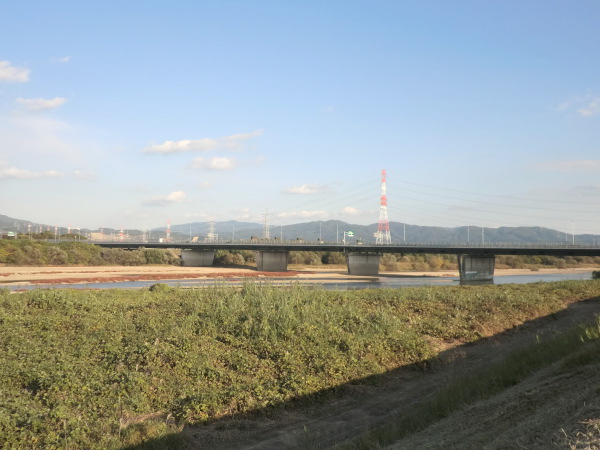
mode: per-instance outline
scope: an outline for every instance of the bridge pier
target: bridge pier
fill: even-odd
[[[182,266],[189,267],[197,267],[212,266],[214,261],[215,250],[182,250],[181,255],[182,262]]]
[[[289,251],[283,250],[257,250],[255,253],[255,258],[257,270],[261,271],[278,272],[283,272],[287,271]]]
[[[350,252],[346,255],[348,270],[348,274],[352,275],[367,276],[377,276],[379,273],[379,265],[381,257],[381,254],[358,252]]]
[[[493,280],[495,264],[495,255],[482,255],[460,254],[458,256],[457,254],[460,278],[460,284],[493,284]]]

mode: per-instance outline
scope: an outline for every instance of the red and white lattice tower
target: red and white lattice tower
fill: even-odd
[[[378,227],[378,230],[376,234],[376,244],[391,244],[391,238],[389,222],[387,210],[386,180],[386,171],[382,169],[380,212]]]

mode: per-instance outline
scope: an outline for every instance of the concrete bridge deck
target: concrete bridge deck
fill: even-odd
[[[252,240],[203,242],[176,241],[164,242],[120,241],[96,241],[88,240],[84,242],[110,248],[136,249],[141,247],[148,248],[175,248],[185,250],[255,250],[278,251],[311,251],[383,253],[418,254],[460,254],[501,255],[540,255],[563,256],[600,256],[600,244],[584,244],[530,243],[448,244],[442,243],[369,244],[349,244],[324,242],[320,243],[292,241],[256,241]]]
[[[579,244],[575,245],[551,243],[502,243],[450,244],[428,243],[380,244],[337,243],[269,240],[241,240],[236,242],[226,241],[196,242],[184,241],[156,242],[128,241],[85,241],[102,247],[127,249],[146,248],[156,248],[163,249],[176,248],[182,250],[182,261],[184,266],[209,266],[213,264],[214,255],[217,250],[251,250],[255,252],[257,268],[264,271],[286,271],[289,251],[343,252],[346,256],[349,274],[374,276],[378,274],[381,255],[385,253],[410,254],[457,254],[461,282],[493,282],[495,259],[496,255],[545,255],[561,257],[572,256],[600,256],[600,245]]]

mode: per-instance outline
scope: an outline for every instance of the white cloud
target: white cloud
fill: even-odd
[[[9,166],[7,162],[0,161],[0,180],[5,179],[16,179],[27,180],[43,178],[51,178],[62,177],[64,174],[60,172],[53,170],[39,172],[35,172],[24,169]]]
[[[254,167],[258,166],[263,162],[264,158],[261,156],[250,160],[240,160],[229,157],[214,157],[210,158],[198,157],[192,160],[192,162],[187,167],[191,169],[201,170],[224,171],[232,170],[241,167]]]
[[[571,108],[576,101],[576,99],[574,98],[569,98],[560,104],[556,106],[555,110],[559,112],[565,111]]]
[[[222,171],[231,170],[235,168],[236,164],[235,160],[233,158],[223,157],[214,157],[209,159],[201,157],[198,157],[193,160],[190,166],[193,169],[200,169]]]
[[[284,192],[292,194],[308,195],[315,194],[327,191],[328,187],[316,184],[302,184],[304,185],[294,186],[290,187],[284,190]]]
[[[53,58],[53,61],[61,63],[65,63],[70,62],[70,61],[72,58],[72,56],[65,56],[63,57]]]
[[[560,112],[572,110],[574,109],[581,117],[590,117],[600,113],[600,97],[591,95],[587,95],[585,96],[575,96],[568,99],[556,107],[556,110]]]
[[[29,81],[29,76],[30,70],[25,68],[14,67],[9,61],[0,61],[0,81],[9,82],[25,82]]]
[[[239,219],[249,220],[253,218],[253,214],[252,216],[251,211],[249,208],[241,208],[243,209],[235,210],[231,211],[231,215],[236,218]]]
[[[75,170],[74,172],[74,176],[78,179],[83,180],[88,180],[96,178],[96,174],[94,172],[88,171]]]
[[[355,216],[360,215],[361,213],[357,208],[349,206],[347,206],[342,209],[342,214],[350,215]]]
[[[549,171],[570,172],[600,172],[600,160],[565,160],[561,161],[550,161],[537,164],[538,169]]]
[[[303,210],[305,211],[291,212],[282,212],[277,215],[278,218],[300,218],[304,219],[315,218],[321,218],[323,219],[329,217],[329,212],[321,210],[309,211]]]
[[[600,113],[600,97],[590,98],[586,103],[585,106],[581,107],[577,112],[583,117],[588,117],[593,116]]]
[[[196,186],[197,188],[202,190],[206,189],[210,189],[208,188],[212,187],[212,183],[208,181],[202,181],[204,182],[197,183]]]
[[[17,98],[16,103],[20,105],[23,109],[36,112],[41,111],[49,110],[57,108],[63,105],[67,101],[65,98],[57,97],[53,98],[55,99],[32,98],[34,99]]]
[[[153,197],[144,201],[143,200],[143,205],[148,206],[164,206],[173,204],[180,203],[185,200],[186,196],[185,192],[181,191],[175,191],[166,195],[158,196]]]
[[[0,145],[5,159],[10,155],[16,157],[26,154],[31,156],[46,155],[61,157],[75,158],[80,155],[77,144],[72,137],[74,130],[69,124],[41,114],[35,114],[25,112],[4,117],[0,115]]]
[[[258,130],[248,133],[243,133],[217,138],[204,138],[192,140],[166,141],[161,144],[153,145],[143,149],[143,153],[149,153],[168,154],[190,152],[202,152],[211,151],[219,149],[234,150],[240,150],[243,146],[243,141],[262,135],[263,130]]]

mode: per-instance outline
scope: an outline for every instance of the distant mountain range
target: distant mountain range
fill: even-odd
[[[497,243],[503,242],[562,243],[600,243],[600,235],[583,234],[574,236],[560,231],[541,227],[508,227],[490,228],[471,226],[453,227],[443,227],[421,226],[390,221],[390,232],[394,243],[408,242],[415,243],[455,243],[476,242]],[[346,242],[352,243],[360,240],[366,243],[375,241],[374,233],[378,232],[378,224],[358,225],[336,220],[328,220],[269,227],[269,237],[287,240],[301,239],[305,241],[316,241],[320,239],[327,242],[342,242],[345,232],[352,231],[354,236],[346,238]],[[171,237],[175,239],[198,238],[203,241],[212,231],[218,239],[231,240],[263,236],[263,225],[258,223],[231,221],[222,222],[196,222],[171,226]],[[0,215],[0,233],[10,231],[24,233],[48,230],[54,232],[54,226],[36,223]],[[166,234],[166,226],[149,230],[153,236]],[[131,237],[140,236],[145,232],[143,230],[123,230]],[[120,231],[104,227],[104,234],[117,233]],[[64,234],[69,230],[64,227],[58,227],[58,234]],[[100,231],[84,229],[71,231],[85,233]]]

